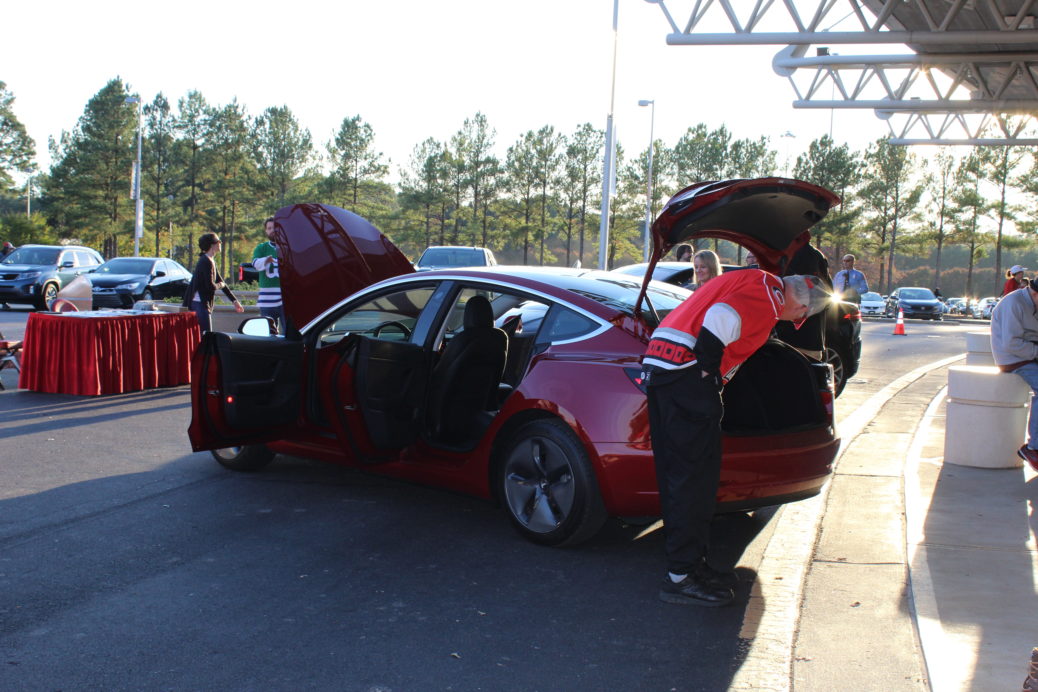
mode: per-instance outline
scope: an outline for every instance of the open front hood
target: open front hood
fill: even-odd
[[[839,203],[839,197],[824,188],[798,180],[779,178],[761,178],[697,183],[684,189],[669,200],[652,226],[655,258],[659,258],[675,245],[699,238],[716,238],[732,241],[752,250],[764,268],[781,274],[793,254],[809,240],[808,230],[825,216],[831,207]]]
[[[282,299],[286,313],[297,327],[301,328],[344,298],[375,282],[398,275],[415,272],[411,262],[381,232],[365,219],[344,209],[322,204],[298,204],[280,209],[274,216],[275,228],[274,243],[278,248]]]

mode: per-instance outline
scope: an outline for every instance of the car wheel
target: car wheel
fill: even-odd
[[[526,538],[536,543],[553,546],[574,545],[590,538],[600,530],[607,517],[593,469],[585,450],[577,437],[566,424],[556,420],[542,419],[523,424],[513,435],[505,449],[497,478],[499,496],[514,526]]]
[[[211,451],[214,458],[223,466],[231,470],[247,472],[260,470],[270,463],[274,456],[273,452],[264,445],[249,445],[216,449]]]
[[[154,300],[152,291],[150,289],[146,289],[142,295],[142,300],[146,301],[150,301]]]
[[[841,394],[846,384],[845,371],[845,360],[842,356],[839,351],[832,347],[826,347],[825,352],[825,362],[832,366],[834,378],[833,382],[834,386],[834,394],[837,398]]]
[[[47,310],[50,303],[52,301],[57,297],[58,289],[59,291],[57,284],[53,282],[47,282],[43,287],[40,294],[40,297],[35,307],[39,310]]]

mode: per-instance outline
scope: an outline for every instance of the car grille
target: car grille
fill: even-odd
[[[119,295],[114,293],[110,294],[102,294],[98,292],[94,292],[93,297],[93,306],[96,308],[117,308],[130,307],[123,304],[123,298]]]

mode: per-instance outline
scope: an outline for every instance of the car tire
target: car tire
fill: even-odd
[[[59,289],[57,284],[51,281],[52,282],[46,282],[41,289],[40,296],[35,305],[36,309],[43,311],[47,310],[50,302],[56,298]]]
[[[498,496],[517,531],[531,542],[551,546],[575,545],[592,537],[601,529],[607,518],[596,477],[586,450],[568,425],[559,420],[541,419],[526,423],[516,430],[505,447],[496,476]]]
[[[212,456],[224,467],[234,471],[247,472],[257,471],[268,465],[274,457],[274,453],[263,444],[215,449],[211,451]]]
[[[845,375],[847,359],[836,349],[828,345],[825,350],[825,362],[832,366],[834,378],[833,380],[834,390],[834,396],[839,397],[846,385],[846,379]]]

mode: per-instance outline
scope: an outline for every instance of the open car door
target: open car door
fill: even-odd
[[[303,352],[302,342],[275,337],[209,332],[204,334],[192,361],[192,419],[188,430],[192,448],[197,451],[264,442],[285,438],[297,429],[301,412]]]

